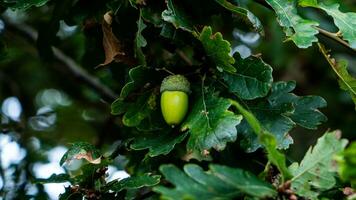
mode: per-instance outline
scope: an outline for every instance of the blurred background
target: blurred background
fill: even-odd
[[[66,66],[67,59],[45,59],[52,55],[43,55],[47,51],[38,51],[40,43],[35,43],[31,34],[36,34],[33,30],[51,30],[47,22],[51,20],[52,6],[48,5],[40,7],[34,7],[26,11],[2,10],[0,21],[0,113],[0,200],[6,192],[7,199],[25,199],[29,197],[36,199],[57,199],[59,193],[63,192],[65,184],[55,184],[37,185],[30,183],[36,178],[47,178],[53,173],[61,173],[65,170],[59,166],[59,161],[71,142],[84,141],[94,144],[104,152],[111,152],[123,131],[119,119],[110,115],[110,106],[113,94],[108,94],[89,83]],[[300,160],[309,146],[315,143],[316,139],[327,130],[340,129],[344,138],[355,140],[356,118],[354,106],[349,95],[340,89],[332,70],[315,45],[305,50],[299,49],[291,42],[283,42],[285,37],[272,12],[260,5],[241,1],[260,18],[265,28],[265,36],[263,37],[242,27],[236,27],[227,38],[232,42],[232,52],[238,52],[244,57],[261,53],[264,60],[273,67],[274,80],[296,80],[297,84],[296,95],[317,95],[323,97],[329,105],[321,110],[329,119],[315,131],[297,128],[292,131],[294,143],[288,151],[289,161]],[[96,68],[104,59],[104,53],[101,41],[102,35],[100,25],[87,30],[89,20],[84,28],[61,20],[55,39],[51,42],[88,73],[89,77],[97,80],[117,94],[125,81],[124,72],[120,68],[120,64],[116,63],[104,67]],[[336,59],[346,59],[349,63],[349,72],[356,77],[356,58],[354,52],[327,38],[318,37],[328,48],[333,49],[332,53]],[[332,32],[337,32],[329,17],[312,9],[303,9],[302,15],[320,22],[320,26]],[[119,156],[110,168],[108,180],[129,175],[123,169],[125,158]],[[356,12],[356,4],[351,0],[343,2],[341,10]],[[102,4],[99,8],[107,9]]]

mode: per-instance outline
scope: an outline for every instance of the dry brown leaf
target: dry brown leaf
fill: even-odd
[[[101,157],[98,158],[94,160],[92,156],[92,153],[90,152],[86,152],[84,153],[80,153],[74,156],[74,159],[81,160],[79,159],[84,159],[93,164],[99,164],[101,161]]]
[[[107,65],[113,62],[114,61],[119,62],[123,62],[129,64],[133,63],[132,62],[126,54],[123,49],[123,45],[117,38],[114,34],[112,30],[111,23],[112,25],[112,12],[110,11],[105,14],[103,18],[102,24],[103,38],[103,45],[105,53],[105,61],[101,64],[98,65],[98,67]]]

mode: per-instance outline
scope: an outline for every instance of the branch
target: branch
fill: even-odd
[[[53,52],[54,56],[59,62],[63,63],[67,70],[71,72],[72,75],[80,80],[95,90],[100,94],[106,99],[111,101],[116,99],[117,95],[108,87],[100,82],[99,79],[93,76],[86,71],[71,58],[59,49],[55,47],[52,47]],[[17,23],[5,18],[4,21],[7,27],[14,30],[18,32],[26,38],[31,42],[34,43],[37,41],[38,35],[37,31],[31,27],[25,24],[21,23]]]
[[[356,49],[352,48],[349,44],[338,36],[338,34],[329,32],[319,27],[314,26],[315,29],[319,31],[320,34],[333,40],[350,49],[356,52]],[[264,0],[253,0],[257,3],[258,3],[263,6],[271,10],[273,10],[273,8]]]

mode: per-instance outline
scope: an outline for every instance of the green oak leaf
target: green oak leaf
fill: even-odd
[[[262,25],[259,19],[251,12],[248,9],[237,6],[233,4],[226,0],[215,0],[216,2],[228,10],[239,16],[246,22],[254,28],[254,30],[258,32],[262,35],[264,35],[264,30]]]
[[[131,149],[138,150],[149,149],[148,156],[153,157],[160,155],[166,155],[173,150],[174,146],[179,143],[182,142],[187,135],[187,133],[181,133],[178,135],[174,133],[172,133],[171,129],[167,129],[169,130],[160,130],[160,134],[155,133],[143,134],[140,136],[134,139],[133,143],[130,146]]]
[[[140,14],[139,18],[137,22],[137,27],[138,29],[135,38],[135,49],[134,47],[135,52],[135,56],[139,61],[140,64],[145,65],[146,65],[145,55],[144,54],[142,50],[142,47],[145,47],[147,44],[147,42],[145,38],[143,37],[142,32],[147,26],[146,25],[143,21],[142,16],[142,10],[140,10]]]
[[[110,190],[115,192],[119,192],[125,189],[136,189],[144,187],[150,187],[158,184],[160,181],[161,176],[159,175],[152,175],[148,173],[147,173],[140,176],[134,176],[130,177],[120,180],[117,179],[110,182],[105,185],[102,189],[106,191]]]
[[[168,0],[167,3],[167,9],[162,12],[162,18],[163,20],[173,24],[177,30],[179,28],[181,29],[190,32],[194,32],[194,28],[190,21],[180,8],[174,5],[173,0]]]
[[[138,126],[141,122],[143,120],[150,116],[157,108],[158,99],[157,97],[159,92],[158,92],[157,88],[148,88],[153,85],[156,85],[158,80],[154,78],[155,76],[154,71],[147,67],[140,66],[133,68],[129,71],[129,75],[131,80],[122,88],[119,98],[114,101],[111,106],[111,113],[114,115],[119,115],[124,114],[122,120],[125,125],[131,127]],[[133,93],[134,91],[135,95],[128,100],[128,96]],[[136,91],[139,90],[146,89],[143,91]]]
[[[318,41],[316,35],[319,32],[312,26],[318,26],[318,23],[314,21],[304,19],[298,15],[296,6],[294,1],[286,0],[266,0],[267,3],[273,8],[277,15],[279,24],[283,27],[287,37],[291,40],[300,48],[306,48],[312,46],[312,43]]]
[[[19,9],[24,10],[29,8],[33,6],[38,7],[45,5],[49,0],[15,0],[17,1],[11,0],[4,0],[3,2],[7,4],[6,6],[11,8],[14,9]]]
[[[72,181],[69,175],[67,174],[53,174],[49,177],[44,179],[40,178],[35,180],[35,183],[45,184],[48,183],[59,183],[70,182]]]
[[[226,166],[210,164],[210,171],[205,171],[197,165],[193,164],[188,164],[184,166],[184,172],[183,172],[175,166],[171,164],[160,166],[160,170],[167,180],[172,183],[175,187],[171,188],[164,186],[157,186],[152,189],[156,192],[161,193],[163,199],[181,200],[186,199],[196,200],[203,199],[216,199],[227,200],[236,198],[242,196],[242,194],[247,194],[248,196],[260,198],[272,197],[276,196],[277,193],[273,186],[268,183],[261,180],[252,173],[236,168],[231,168]]]
[[[299,5],[306,7],[313,7],[324,10],[325,12],[333,18],[335,24],[339,29],[341,33],[344,40],[348,41],[351,47],[355,49],[356,49],[356,13],[354,12],[347,12],[345,13],[340,11],[339,8],[340,5],[337,3],[330,4],[320,3],[319,4],[317,0],[299,0]]]
[[[235,62],[234,58],[230,55],[231,47],[230,43],[226,40],[224,40],[222,34],[219,32],[212,34],[212,28],[209,26],[205,26],[201,32],[199,36],[199,40],[200,40],[203,46],[208,57],[215,63],[217,68],[221,71],[223,70],[229,72],[235,72],[236,70],[232,64],[236,63]]]
[[[339,140],[337,135],[337,131],[325,133],[322,137],[318,139],[317,143],[314,147],[310,147],[300,164],[294,162],[289,168],[289,169],[293,177],[291,180],[291,188],[299,195],[305,197],[309,199],[317,199],[318,194],[322,191],[328,190],[334,186],[336,182],[335,178],[336,172],[333,162],[333,157],[344,149],[347,143],[346,139]]]
[[[155,80],[151,77],[155,76],[153,74],[153,70],[147,67],[142,66],[138,66],[131,69],[130,69],[129,73],[130,81],[122,88],[119,99],[124,99],[132,92],[137,89],[139,89],[144,86],[148,84],[150,84]]]
[[[251,57],[243,59],[237,54],[234,55],[235,61],[234,67],[236,68],[236,73],[224,73],[223,78],[228,87],[229,91],[237,96],[242,99],[250,100],[266,96],[270,89],[273,81],[272,72],[272,68],[261,59],[262,58]]]
[[[138,126],[141,122],[143,120],[147,117],[154,111],[157,109],[157,105],[158,97],[157,99],[158,93],[158,92],[149,90],[140,95],[135,102],[129,103],[126,104],[126,111],[122,119],[123,123],[127,126],[132,127]]]
[[[289,134],[289,131],[293,129],[297,125],[310,129],[316,129],[318,125],[327,120],[326,116],[321,113],[318,109],[326,106],[326,102],[323,98],[316,96],[307,96],[299,97],[292,93],[295,87],[295,82],[292,81],[288,82],[277,82],[273,84],[270,94],[266,97],[250,103],[248,106],[250,110],[260,122],[262,126],[276,137],[279,149],[285,149],[289,147],[289,145],[293,143],[293,140]],[[261,145],[257,137],[244,119],[241,124],[237,128],[238,133],[242,136],[241,145],[247,152],[253,152],[262,146]]]
[[[219,97],[211,92],[209,93],[205,93],[197,100],[195,102],[186,120],[183,124],[181,128],[182,131],[188,130],[190,136],[187,144],[187,148],[188,152],[192,152],[197,155],[205,155],[204,151],[206,151],[213,148],[219,151],[223,150],[225,147],[227,142],[232,142],[236,140],[236,127],[240,122],[243,116],[239,115],[236,115],[232,112],[228,110],[231,106],[231,102],[227,99]]]

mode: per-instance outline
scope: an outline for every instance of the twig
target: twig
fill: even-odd
[[[105,85],[100,82],[95,76],[93,76],[86,71],[71,58],[59,49],[55,47],[52,47],[53,53],[55,58],[60,62],[64,64],[68,71],[70,71],[73,76],[79,79],[95,90],[105,98],[108,100],[115,100],[117,96],[112,90]],[[30,42],[35,43],[38,37],[38,32],[26,24],[13,22],[10,20],[5,18],[4,20],[6,25],[9,28],[13,29],[18,32],[30,41]]]
[[[182,60],[186,62],[188,66],[192,66],[194,64],[192,62],[183,51],[179,50],[176,50],[176,52],[182,59]]]
[[[175,75],[175,73],[173,73],[173,72],[169,70],[164,67],[162,68],[155,68],[156,71],[164,71],[171,75]]]
[[[332,33],[323,29],[319,27],[314,26],[315,29],[318,30],[321,35],[325,35],[324,36],[334,40],[335,41],[348,48],[356,52],[356,49],[352,48],[346,41],[340,38],[340,33]],[[258,3],[263,6],[271,10],[273,10],[273,8],[264,0],[255,0],[256,3]]]
[[[332,33],[330,32],[315,26],[313,27],[318,30],[320,34],[321,34],[327,37],[336,41],[337,42],[338,42],[344,46],[354,51],[355,53],[356,51],[356,49],[352,48],[348,43],[339,37],[340,34],[338,33]]]

